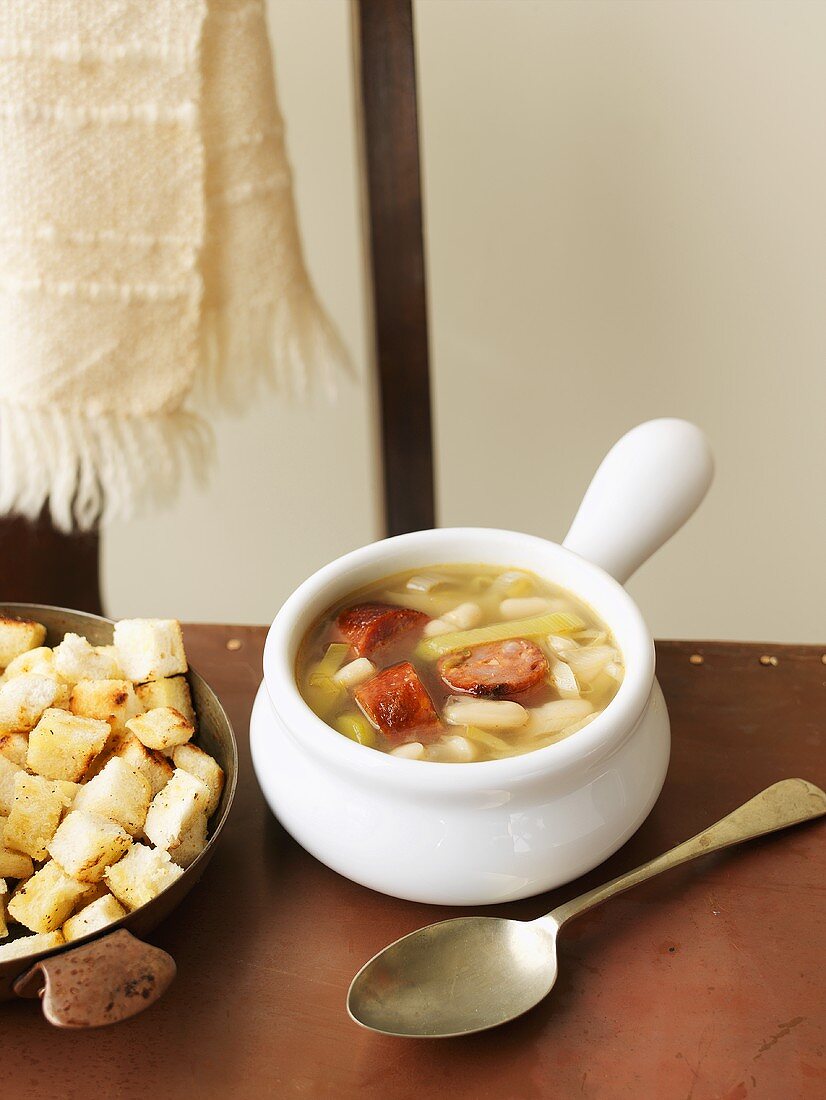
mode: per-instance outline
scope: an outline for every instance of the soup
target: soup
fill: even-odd
[[[402,758],[450,763],[497,759],[532,751],[576,733],[603,711],[617,692],[624,673],[621,655],[610,631],[589,607],[566,591],[525,570],[482,565],[452,564],[413,570],[381,579],[329,608],[309,629],[299,650],[296,673],[299,690],[313,712],[342,735],[364,745]]]

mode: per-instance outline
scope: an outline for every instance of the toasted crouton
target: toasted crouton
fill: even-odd
[[[189,741],[194,733],[194,727],[180,712],[170,707],[158,707],[128,721],[125,726],[148,748],[163,751],[170,751],[175,747]]]
[[[130,680],[120,680],[100,679],[79,681],[72,689],[69,706],[73,714],[105,721],[116,731],[123,728],[127,720],[141,713],[142,709]]]
[[[0,962],[4,962],[43,952],[63,944],[64,940],[62,931],[58,930],[47,934],[38,934],[19,938],[0,947]]]
[[[55,709],[47,709],[30,735],[27,759],[27,765],[30,770],[47,778],[77,781],[83,776],[92,760],[103,748],[111,732],[107,722],[79,716]]]
[[[25,767],[28,747],[28,737],[21,733],[16,732],[0,736],[0,755],[4,756],[20,767]]]
[[[56,677],[57,673],[55,668],[53,651],[50,647],[41,646],[23,653],[16,657],[8,666],[1,677],[0,682],[5,682],[19,675],[31,673],[48,676]]]
[[[68,700],[68,688],[54,676],[45,677],[34,673],[26,673],[13,678],[0,686],[0,733],[4,734],[17,731],[28,732],[35,726],[47,708],[65,705]]]
[[[100,773],[80,788],[74,802],[75,809],[102,816],[118,824],[132,836],[136,836],[142,831],[151,799],[151,787],[146,777],[119,757],[115,756],[109,760]]]
[[[72,941],[103,928],[125,916],[127,911],[111,893],[106,894],[83,908],[65,922],[62,929],[66,942]]]
[[[51,780],[19,771],[15,778],[13,804],[3,830],[3,842],[6,847],[26,854],[37,860],[44,860],[47,856],[47,848],[60,822],[62,816],[71,804],[74,796],[75,785]]]
[[[113,749],[113,754],[120,757],[147,778],[150,784],[152,799],[163,788],[172,776],[174,770],[168,759],[158,751],[147,749],[135,735],[128,731],[118,739]]]
[[[131,619],[117,622],[114,629],[114,641],[121,664],[127,677],[136,682],[141,682],[175,676],[186,672],[188,668],[180,624],[175,620],[149,619]]]
[[[17,774],[21,772],[22,768],[11,760],[5,754],[0,754],[0,814],[7,815],[11,812],[14,800],[14,784]]]
[[[0,667],[6,669],[18,655],[43,645],[46,635],[46,628],[42,624],[32,621],[0,616]]]
[[[130,911],[149,902],[183,874],[182,869],[173,862],[166,851],[151,848],[141,843],[135,843],[120,861],[106,870],[105,879],[115,897]]]
[[[109,893],[108,888],[102,878],[98,883],[86,884],[86,889],[78,904],[77,910],[79,910],[91,904],[95,901]]]
[[[86,883],[94,883],[101,880],[107,867],[114,863],[124,855],[131,843],[131,837],[117,824],[100,816],[74,810],[68,813],[56,831],[48,846],[48,852],[65,873],[77,880]]]
[[[8,905],[9,912],[24,926],[35,932],[46,933],[58,929],[72,913],[85,890],[84,885],[65,874],[54,861],[48,861],[23,886],[17,890]]]
[[[216,810],[222,793],[225,779],[223,770],[214,758],[193,744],[185,744],[172,749],[172,759],[176,767],[196,777],[208,787],[210,794],[210,798],[206,808],[207,817],[210,817]]]
[[[197,729],[197,722],[189,685],[185,676],[179,675],[137,684],[136,692],[144,711],[148,711],[160,707],[171,707],[178,711]]]
[[[148,811],[144,828],[145,836],[158,847],[167,850],[179,844],[199,813],[204,812],[211,796],[207,786],[194,776],[182,770],[176,770],[172,778],[153,800]]]
[[[5,879],[0,878],[0,938],[5,938],[8,934],[8,930],[6,920],[6,900],[8,893],[8,887]]]
[[[174,862],[183,868],[188,868],[195,860],[207,845],[207,815],[202,809],[197,814],[187,829],[181,836],[179,843],[167,849]]]
[[[0,876],[16,880],[29,878],[33,873],[33,865],[31,857],[6,846],[4,838],[5,834],[5,825],[7,820],[4,816],[0,821]]]
[[[54,650],[55,667],[60,676],[69,684],[74,684],[82,680],[124,679],[124,674],[112,647],[93,647],[86,638],[73,633],[67,633],[61,642]]]

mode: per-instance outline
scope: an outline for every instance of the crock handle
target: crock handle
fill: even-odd
[[[93,1028],[119,1022],[138,1014],[156,1002],[170,985],[176,973],[175,961],[163,950],[141,942],[123,928],[81,946],[41,959],[15,981],[14,990],[18,996],[26,998],[41,997],[44,1017],[53,1025],[64,1028]]]
[[[646,422],[632,429],[616,443],[602,462],[588,488],[563,544],[567,548],[601,567],[622,584],[688,520],[703,499],[712,481],[714,467],[712,454],[706,437],[698,427],[681,419],[663,418]]]

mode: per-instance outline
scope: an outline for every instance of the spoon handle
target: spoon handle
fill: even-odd
[[[769,787],[699,834],[637,868],[577,897],[558,907],[540,921],[550,921],[558,927],[616,895],[663,872],[700,856],[826,814],[826,793],[805,779],[787,779]]]

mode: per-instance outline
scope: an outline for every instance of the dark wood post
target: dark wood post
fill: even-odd
[[[362,116],[361,123],[369,227],[373,316],[381,431],[385,524],[388,535],[432,527],[435,523],[434,480],[428,352],[428,336],[412,6],[410,0],[357,0],[355,37]]]
[[[50,604],[96,613],[102,611],[99,581],[99,536],[97,532],[85,534],[64,534],[56,530],[45,513],[34,523],[19,517],[0,518],[0,598],[15,602],[32,602]]]

